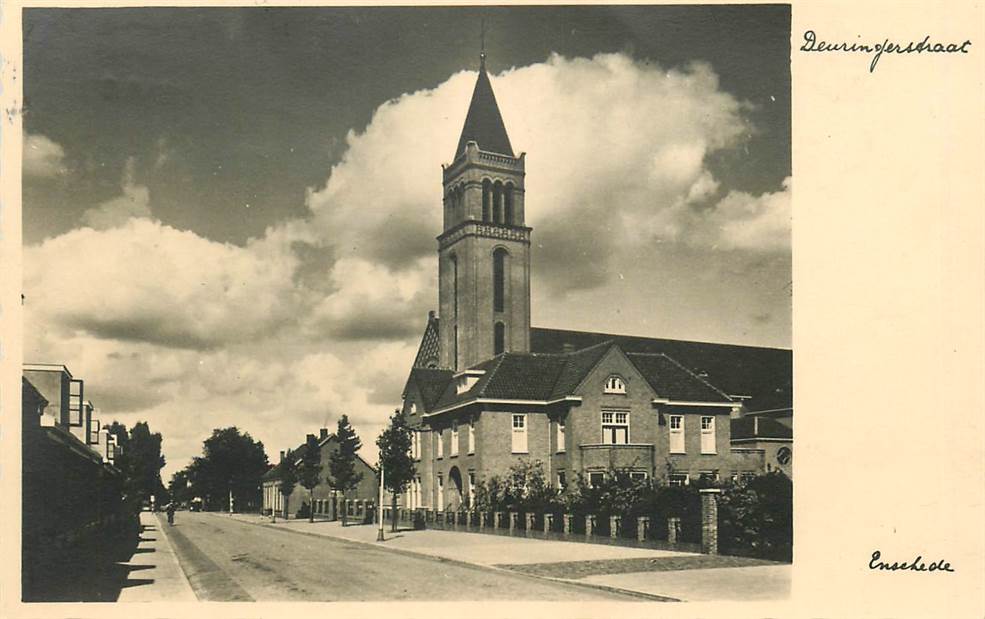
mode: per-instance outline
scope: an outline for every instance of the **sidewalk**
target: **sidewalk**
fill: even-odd
[[[246,514],[222,515],[259,525],[371,544],[406,552],[543,577],[689,601],[786,599],[789,595],[791,566],[744,558],[712,556],[680,552],[562,541],[520,538],[461,531],[433,530],[402,530],[393,534],[386,523],[384,543],[377,543],[377,525],[351,525],[345,528],[338,522],[277,519],[276,525],[267,517]]]
[[[167,521],[163,515],[156,515],[149,512],[140,512],[141,533],[139,544],[135,552],[128,562],[123,564],[129,571],[117,602],[173,602],[196,601],[197,599],[179,564],[166,534]]]

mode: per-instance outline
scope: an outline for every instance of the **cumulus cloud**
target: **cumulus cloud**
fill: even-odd
[[[493,84],[514,147],[531,152],[527,160],[526,210],[529,224],[533,226],[539,278],[557,292],[604,285],[617,253],[643,250],[656,242],[701,242],[760,251],[776,244],[757,245],[760,235],[748,231],[768,224],[764,221],[752,221],[738,194],[729,196],[710,218],[703,211],[721,188],[706,164],[707,155],[736,145],[753,130],[744,117],[749,105],[720,90],[717,76],[709,65],[700,63],[668,71],[656,65],[636,62],[622,54],[601,54],[591,59],[551,56],[546,62],[515,69],[493,77]],[[379,107],[364,132],[348,134],[346,154],[332,170],[326,186],[310,193],[307,202],[320,235],[335,242],[339,255],[353,255],[398,269],[434,253],[434,231],[440,229],[440,164],[450,162],[474,82],[474,73],[462,72],[432,90],[407,94]],[[778,225],[782,223],[775,204],[764,217]]]
[[[435,238],[441,227],[440,164],[450,163],[476,75],[462,71],[433,89],[407,94],[379,106],[365,130],[347,135],[344,154],[321,187],[308,190],[308,218],[283,222],[242,246],[215,242],[151,219],[149,191],[135,182],[130,162],[118,197],[84,213],[86,226],[25,249],[25,285],[31,322],[26,358],[62,362],[91,382],[94,401],[125,422],[146,419],[164,433],[172,470],[197,453],[212,428],[235,424],[266,442],[269,454],[298,442],[305,434],[347,412],[368,446],[396,404],[428,310],[437,304]],[[549,58],[546,62],[505,72],[491,78],[514,146],[528,152],[526,210],[533,232],[535,325],[546,315],[566,315],[573,320],[598,321],[597,308],[642,290],[650,297],[612,310],[640,329],[591,322],[584,329],[648,332],[660,327],[659,314],[668,308],[689,307],[695,323],[710,324],[720,310],[722,285],[734,301],[750,289],[724,271],[733,267],[770,277],[789,268],[789,181],[779,191],[758,196],[724,188],[706,164],[709,154],[738,145],[753,130],[744,118],[748,106],[720,89],[714,71],[703,63],[669,71],[615,53],[588,59]],[[750,295],[749,316],[776,311],[782,296]],[[59,168],[63,152],[38,135],[38,151],[47,150],[48,171]],[[697,289],[680,273],[708,281]],[[702,251],[719,251],[712,261]]]
[[[82,215],[82,224],[97,230],[104,230],[120,226],[135,218],[147,218],[151,217],[150,200],[150,194],[147,187],[136,184],[134,180],[134,159],[130,158],[127,162],[121,187],[122,195],[87,210]]]
[[[23,145],[22,170],[25,177],[42,178],[56,177],[66,172],[65,159],[65,153],[63,147],[45,136],[38,134],[25,134]]]

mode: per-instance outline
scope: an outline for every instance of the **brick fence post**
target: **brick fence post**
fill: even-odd
[[[477,512],[478,520],[478,526],[479,530],[483,530],[484,528],[485,513],[483,511],[479,511]]]
[[[525,515],[525,527],[528,532],[534,530],[535,518],[535,514],[531,512],[527,512]]]
[[[637,541],[642,542],[646,541],[649,530],[649,524],[650,520],[649,517],[643,516],[638,516],[637,519]]]
[[[667,538],[669,544],[677,544],[679,535],[678,535],[680,528],[680,517],[669,517],[667,520]]]
[[[549,533],[552,529],[553,521],[554,517],[553,514],[547,513],[545,512],[543,515],[543,529],[544,533]]]
[[[617,515],[610,515],[609,522],[610,520],[610,538],[617,538],[618,536],[621,521],[621,517]]]
[[[493,527],[494,529],[501,528],[505,512],[494,512],[494,518]]]
[[[568,513],[564,513],[562,519],[563,517],[563,532],[566,536],[571,534],[571,525],[572,515]]]
[[[593,534],[593,532],[595,521],[595,516],[591,514],[585,515],[585,536],[590,538]]]
[[[702,512],[702,537],[701,546],[702,553],[714,555],[718,554],[718,498],[721,493],[720,489],[700,489]]]
[[[509,531],[512,533],[516,527],[517,520],[518,516],[517,512],[510,511],[509,514]]]

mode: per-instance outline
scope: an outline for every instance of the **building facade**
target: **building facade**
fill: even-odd
[[[443,167],[443,229],[438,239],[439,314],[430,313],[415,361],[403,391],[403,411],[413,431],[412,450],[418,474],[403,497],[404,506],[451,509],[469,504],[480,481],[506,474],[513,465],[524,460],[541,461],[551,482],[563,488],[578,476],[595,483],[617,468],[639,478],[656,478],[671,484],[686,484],[699,477],[735,478],[764,471],[766,452],[760,444],[732,447],[732,422],[766,401],[792,403],[791,350],[536,328],[530,325],[531,228],[525,225],[525,153],[515,156],[481,56],[479,73],[462,132],[451,163]]]
[[[315,514],[333,519],[338,518],[338,510],[343,499],[365,503],[371,502],[375,504],[378,498],[377,471],[357,454],[355,469],[362,477],[355,488],[344,493],[335,491],[329,483],[331,455],[338,450],[338,440],[334,434],[330,434],[326,428],[322,428],[317,437],[317,445],[320,452],[320,466],[319,483],[310,494],[308,490],[297,483],[290,496],[286,497],[280,492],[283,464],[288,454],[281,450],[278,464],[271,468],[262,478],[262,502],[264,513],[275,511],[277,515],[283,515],[286,507],[289,517],[295,517],[305,504],[312,508]],[[289,454],[298,466],[308,447],[307,440]],[[313,440],[316,435],[308,435]]]

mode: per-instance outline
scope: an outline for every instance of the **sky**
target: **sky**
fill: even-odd
[[[364,442],[363,456],[376,461],[375,437],[396,406],[429,311],[436,308],[437,237],[441,223],[441,164],[451,162],[475,80],[483,19],[488,70],[514,149],[527,153],[526,223],[532,227],[532,315],[537,326],[788,348],[791,336],[789,7],[781,6],[636,7],[83,9],[24,10],[24,123],[25,361],[63,363],[80,378],[104,421],[147,422],[164,436],[165,477],[187,463],[214,428],[235,425],[265,443],[270,458],[347,413]]]

